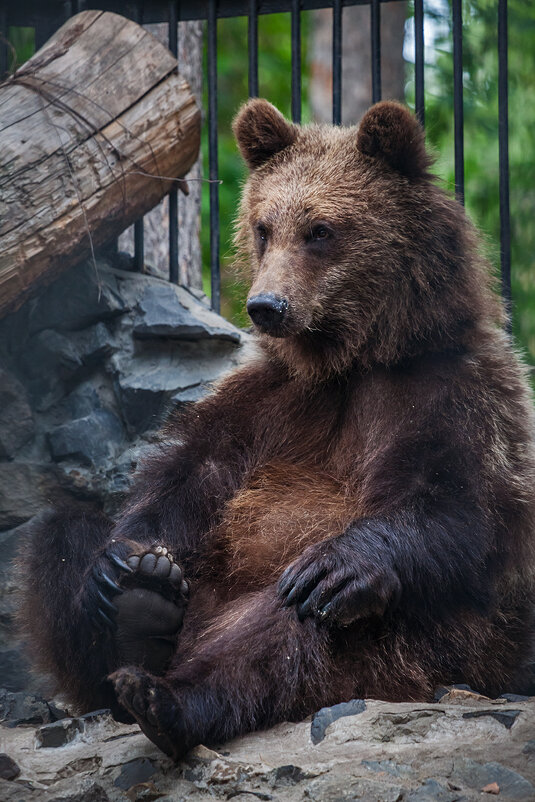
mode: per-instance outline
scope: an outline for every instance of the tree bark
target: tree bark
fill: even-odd
[[[370,14],[370,5],[347,7],[343,9],[342,38],[342,119],[343,125],[352,125],[358,122],[372,102]],[[382,99],[404,100],[405,64],[403,57],[404,26],[407,13],[406,2],[381,3],[381,59]],[[331,122],[332,118],[332,13],[329,9],[314,12],[311,65],[310,94],[313,117],[316,121]]]
[[[15,75],[0,86],[0,315],[17,308],[36,288],[89,254],[91,249],[111,241],[124,228],[155,205],[172,187],[174,178],[183,177],[197,158],[200,135],[200,114],[188,85],[177,72],[177,61],[153,36],[136,24],[110,12],[86,11],[70,19]]]

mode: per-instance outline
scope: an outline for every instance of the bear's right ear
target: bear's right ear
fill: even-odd
[[[239,111],[233,123],[233,130],[241,153],[248,166],[253,169],[262,165],[274,155],[292,144],[297,136],[297,127],[287,121],[284,117],[274,106],[264,99],[250,99]]]

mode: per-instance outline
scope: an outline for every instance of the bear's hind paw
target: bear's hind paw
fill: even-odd
[[[178,733],[182,719],[181,713],[175,697],[162,681],[155,678],[146,672],[134,666],[128,666],[115,672],[108,678],[114,686],[118,701],[135,719],[146,736],[163,752],[176,760],[183,756],[187,750]]]

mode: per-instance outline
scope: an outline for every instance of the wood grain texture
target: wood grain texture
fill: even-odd
[[[46,45],[10,79],[0,86],[0,316],[18,307],[34,290],[89,254],[92,248],[105,244],[160,201],[176,179],[185,175],[197,157],[200,138],[200,113],[187,83],[178,75],[176,59],[151,34],[136,24],[110,12],[86,11],[70,19]]]

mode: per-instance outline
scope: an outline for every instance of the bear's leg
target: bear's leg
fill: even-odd
[[[173,668],[161,679],[134,667],[121,668],[110,677],[114,684],[119,702],[133,715],[146,735],[164,751],[177,759],[198,743],[219,743],[246,732],[266,727],[287,719],[298,720],[321,707],[352,696],[355,687],[352,677],[339,673],[332,658],[329,631],[309,619],[300,622],[294,612],[284,608],[276,596],[275,588],[271,587],[227,604],[222,612],[202,634],[188,643],[188,633],[184,632]]]
[[[175,650],[187,600],[188,589],[180,570],[164,547],[156,546],[149,549],[134,542],[122,542],[118,550],[111,535],[113,523],[100,513],[77,511],[45,514],[33,525],[18,558],[22,595],[19,617],[29,648],[38,664],[54,675],[70,699],[81,709],[109,706],[118,714],[114,691],[105,677],[120,665],[131,664],[144,665],[155,673],[163,672]]]

